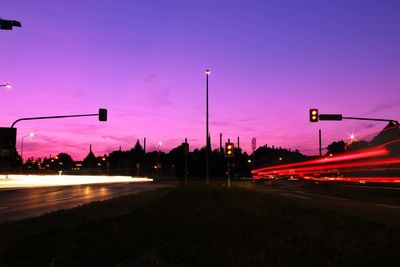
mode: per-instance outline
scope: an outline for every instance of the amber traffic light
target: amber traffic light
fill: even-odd
[[[310,114],[309,118],[310,122],[318,122],[319,115],[318,113],[318,109],[310,109],[309,116]]]
[[[234,155],[234,144],[230,142],[229,142],[225,144],[225,153],[226,157],[233,157]]]

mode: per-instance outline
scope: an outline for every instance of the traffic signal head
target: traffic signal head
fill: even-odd
[[[107,109],[105,109],[101,108],[100,110],[99,108],[99,121],[107,121]]]
[[[233,157],[234,155],[234,144],[229,142],[225,144],[225,153],[226,157]]]
[[[319,118],[318,109],[310,109],[309,116],[310,123],[311,122],[318,122],[318,116]]]

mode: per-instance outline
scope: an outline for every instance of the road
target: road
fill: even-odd
[[[167,184],[141,183],[111,183],[109,184],[98,184],[82,185],[60,186],[33,188],[0,190],[0,222],[19,219],[33,216],[37,216],[48,212],[66,208],[71,208],[94,201],[100,201],[124,195],[171,186]]]
[[[291,199],[301,203],[321,208],[333,210],[337,212],[359,217],[372,221],[400,227],[400,188],[396,187],[353,185],[342,185],[334,184],[327,186],[319,185],[305,186],[299,181],[280,181],[273,185],[260,184],[251,186],[251,189],[259,191],[279,197]]]

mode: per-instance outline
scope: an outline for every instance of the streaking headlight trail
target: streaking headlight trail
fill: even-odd
[[[0,175],[0,188],[24,188],[33,187],[56,186],[76,185],[85,184],[115,183],[126,182],[152,182],[153,179],[142,177],[118,176],[100,176],[78,175],[19,175],[11,174],[9,175]]]

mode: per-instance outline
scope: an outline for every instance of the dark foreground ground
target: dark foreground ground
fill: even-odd
[[[372,222],[299,203],[294,200],[246,189],[226,189],[222,187],[193,185],[188,188],[169,188],[129,195],[106,201],[93,203],[73,209],[54,212],[40,217],[0,225],[0,266],[322,266],[398,266],[400,258],[398,251],[400,236],[400,228],[392,227]]]

